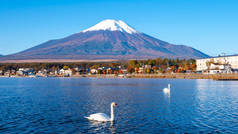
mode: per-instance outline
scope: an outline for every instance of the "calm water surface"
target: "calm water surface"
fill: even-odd
[[[201,80],[165,79],[107,79],[85,78],[0,78],[0,133],[93,133],[238,133],[238,81],[223,81]],[[109,122],[105,123],[91,122],[83,117],[96,112],[103,112],[110,115],[110,103],[113,101],[117,102],[119,107],[115,109],[115,114],[116,120],[113,124]],[[163,89],[169,82],[171,85],[171,95],[169,97],[163,93]]]

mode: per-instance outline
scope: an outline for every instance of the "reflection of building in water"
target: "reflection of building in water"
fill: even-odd
[[[231,56],[222,56],[209,58],[201,59],[197,59],[196,61],[197,71],[200,72],[209,74],[226,73],[237,73],[238,71],[238,55],[233,55]]]

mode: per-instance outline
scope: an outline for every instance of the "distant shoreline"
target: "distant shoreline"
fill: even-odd
[[[222,80],[238,80],[238,74],[203,74],[187,73],[176,73],[172,74],[129,74],[125,76],[125,78],[151,78],[166,79],[205,79]],[[87,77],[105,78],[118,78],[118,76],[114,76],[100,75],[91,75]],[[124,78],[124,77],[120,77],[123,78]]]
[[[88,60],[84,59],[80,60],[68,59],[32,59],[30,60],[4,60],[0,61],[0,63],[69,63],[73,62],[71,63],[76,62],[112,62],[119,61],[121,60],[113,59],[104,59]]]
[[[149,78],[166,79],[205,79],[222,80],[238,80],[238,74],[202,74],[184,73],[185,74],[179,73],[176,73],[172,74],[122,74],[118,75],[112,74],[93,74],[89,75],[87,74],[77,75],[73,75],[69,77],[64,77],[66,78],[86,78],[123,78]],[[10,76],[11,79],[11,77],[20,78],[31,78],[28,76]],[[64,76],[41,76],[44,77],[62,77]],[[8,76],[0,76],[1,77],[10,77]]]

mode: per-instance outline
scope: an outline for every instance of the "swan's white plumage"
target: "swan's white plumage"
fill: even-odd
[[[163,91],[165,94],[170,94],[170,84],[168,84],[168,88],[164,88]]]
[[[90,120],[103,121],[111,121],[110,117],[107,115],[103,113],[95,113],[97,114],[92,114],[88,117],[84,117]]]
[[[84,117],[87,118],[88,120],[99,121],[104,122],[109,121],[113,121],[114,119],[114,108],[112,108],[118,105],[114,102],[112,102],[111,105],[111,117],[110,117],[107,115],[103,113],[100,113],[92,114],[88,117]]]

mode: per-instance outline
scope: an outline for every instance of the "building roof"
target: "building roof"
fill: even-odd
[[[197,59],[195,60],[205,59],[218,58],[225,57],[229,57],[238,56],[238,54],[234,54],[236,55],[230,55],[220,56],[216,56],[207,58],[203,58]]]

